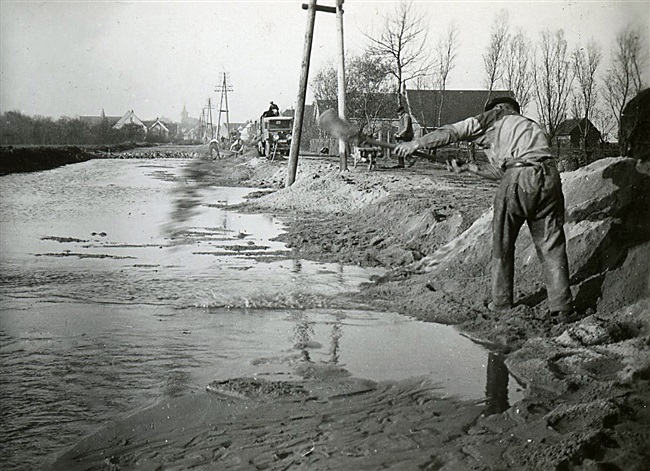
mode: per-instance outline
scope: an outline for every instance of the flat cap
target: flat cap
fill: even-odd
[[[488,102],[485,106],[485,111],[488,111],[494,108],[496,105],[504,103],[511,105],[517,113],[520,113],[520,106],[518,102],[513,98],[505,96],[507,97],[499,97],[495,98]]]

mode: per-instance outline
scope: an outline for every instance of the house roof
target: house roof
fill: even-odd
[[[159,127],[168,133],[169,129],[158,117],[153,124],[149,125],[148,126],[149,129],[153,129],[155,127]]]
[[[213,125],[215,130],[215,134],[219,134],[220,136],[227,137],[230,133],[234,131],[238,131],[244,128],[248,123],[234,122],[227,123],[222,121],[220,124],[214,122]]]
[[[121,128],[125,125],[130,123],[137,124],[141,126],[146,127],[144,123],[135,115],[133,109],[125,113],[117,122],[113,127],[117,129]]]
[[[244,127],[246,123],[236,122],[230,122],[229,125],[229,131],[236,131]],[[222,125],[224,125],[227,123],[223,123],[222,121]]]
[[[505,96],[514,97],[512,91],[502,90],[493,90],[491,93],[487,90],[406,90],[406,97],[410,112],[414,120],[423,127],[431,128],[460,121],[483,112],[488,99]],[[442,110],[440,122],[438,124],[438,111],[442,102]]]
[[[281,112],[280,116],[283,117],[295,117],[295,109],[291,108],[292,109],[287,109],[282,112]],[[305,105],[305,109],[304,114],[306,116],[311,112],[313,115],[313,111],[310,111],[310,107],[314,105]]]
[[[394,93],[382,93],[378,92],[374,93],[365,94],[361,97],[350,96],[345,98],[351,104],[359,100],[365,100],[368,106],[351,106],[352,111],[361,111],[365,109],[372,114],[372,119],[379,120],[397,120],[397,95]],[[333,109],[338,112],[338,100],[315,100],[316,107],[315,111],[320,114],[329,109]],[[345,117],[354,121],[355,119],[366,120],[367,116],[359,116],[354,115]]]
[[[556,136],[563,135],[568,135],[580,124],[581,120],[579,119],[566,119],[558,125],[555,134]]]
[[[79,116],[79,120],[91,126],[97,126],[101,124],[105,118],[109,126],[112,126],[120,120],[120,116]]]
[[[567,119],[561,122],[558,126],[555,133],[556,136],[564,136],[569,135],[577,128],[583,129],[582,128],[585,118],[579,119],[574,118],[570,119]],[[591,128],[596,129],[592,122],[587,119],[587,125]]]

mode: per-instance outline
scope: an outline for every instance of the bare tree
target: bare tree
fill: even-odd
[[[598,89],[596,83],[596,74],[602,58],[601,46],[593,40],[588,43],[586,48],[578,46],[573,52],[572,57],[573,66],[576,82],[576,89],[574,93],[577,114],[575,115],[585,120],[581,135],[581,144],[583,155],[588,156],[588,144],[589,128],[588,123],[593,115],[595,110],[598,97]]]
[[[332,60],[331,60],[326,63],[314,74],[314,78],[309,82],[313,93],[316,100],[336,101],[337,97],[338,83],[337,70]],[[346,74],[346,90],[348,90],[349,74]],[[348,66],[346,62],[346,70]]]
[[[346,105],[346,115],[367,133],[371,134],[377,131],[375,127],[378,117],[387,107],[394,106],[392,88],[389,82],[390,73],[388,65],[365,52],[362,56],[346,56]],[[317,71],[310,84],[316,99],[337,103],[338,89],[337,70],[333,62],[330,62]]]
[[[504,55],[502,81],[504,88],[513,92],[523,111],[530,102],[532,100],[533,72],[534,63],[532,57],[532,45],[530,39],[526,37],[522,31],[518,30],[516,34],[509,39]]]
[[[434,73],[434,82],[441,93],[441,99],[438,107],[437,120],[437,126],[441,126],[441,119],[444,102],[444,97],[449,74],[455,65],[454,63],[457,53],[458,29],[453,21],[439,40],[435,50],[436,58],[436,65]]]
[[[596,74],[602,58],[601,46],[592,39],[585,48],[579,46],[574,49],[572,55],[573,71],[575,75],[576,83],[576,100],[580,116],[587,118],[591,116],[595,108],[598,94],[596,82]]]
[[[640,29],[633,29],[628,26],[617,35],[611,56],[610,66],[606,74],[605,83],[604,98],[614,116],[618,129],[624,108],[628,101],[638,94],[644,88],[641,74],[648,60],[648,52],[644,47],[644,40]]]
[[[391,92],[392,88],[390,82],[390,65],[383,61],[377,61],[367,51],[364,55],[351,58],[349,67],[350,83],[350,92],[346,101],[349,105],[350,116],[355,116],[360,129],[371,135],[378,131],[377,124],[377,119],[388,108],[394,106],[394,96]]]
[[[370,41],[369,52],[373,55],[386,61],[391,64],[390,74],[396,79],[396,90],[399,102],[401,102],[406,81],[420,78],[429,74],[432,66],[429,60],[430,55],[428,49],[428,29],[425,16],[416,10],[411,2],[406,2],[402,0],[393,12],[384,18],[385,22],[382,30],[378,37],[374,37],[370,34],[364,34]]]
[[[508,42],[509,34],[509,15],[506,9],[502,9],[495,16],[492,27],[490,41],[487,50],[483,55],[485,74],[484,84],[489,91],[487,101],[491,99],[491,93],[494,89],[495,85],[501,80],[503,73],[503,61]]]
[[[564,31],[560,29],[552,33],[548,30],[541,32],[540,55],[537,59],[537,63],[534,69],[535,92],[539,117],[541,122],[547,130],[550,140],[554,137],[560,123],[565,119],[569,101],[573,76],[567,51],[567,42],[564,36]]]
[[[591,120],[600,132],[600,143],[603,144],[609,142],[610,138],[614,136],[616,131],[616,121],[610,110],[601,106],[597,106],[593,111]]]

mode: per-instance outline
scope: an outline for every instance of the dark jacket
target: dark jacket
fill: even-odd
[[[412,120],[411,116],[407,113],[401,113],[399,119],[399,127],[397,132],[395,135],[395,139],[403,141],[410,141],[413,139],[414,135],[412,124]]]

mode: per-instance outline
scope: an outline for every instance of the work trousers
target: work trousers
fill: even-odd
[[[572,298],[569,286],[569,276],[565,234],[563,229],[565,208],[559,173],[553,159],[532,166],[516,167],[506,170],[496,195],[494,205],[492,272],[492,302],[498,307],[510,307],[513,303],[513,292],[515,245],[521,226],[526,222],[528,226],[539,258],[543,267],[548,298],[548,303],[550,311],[568,311],[572,309]]]

